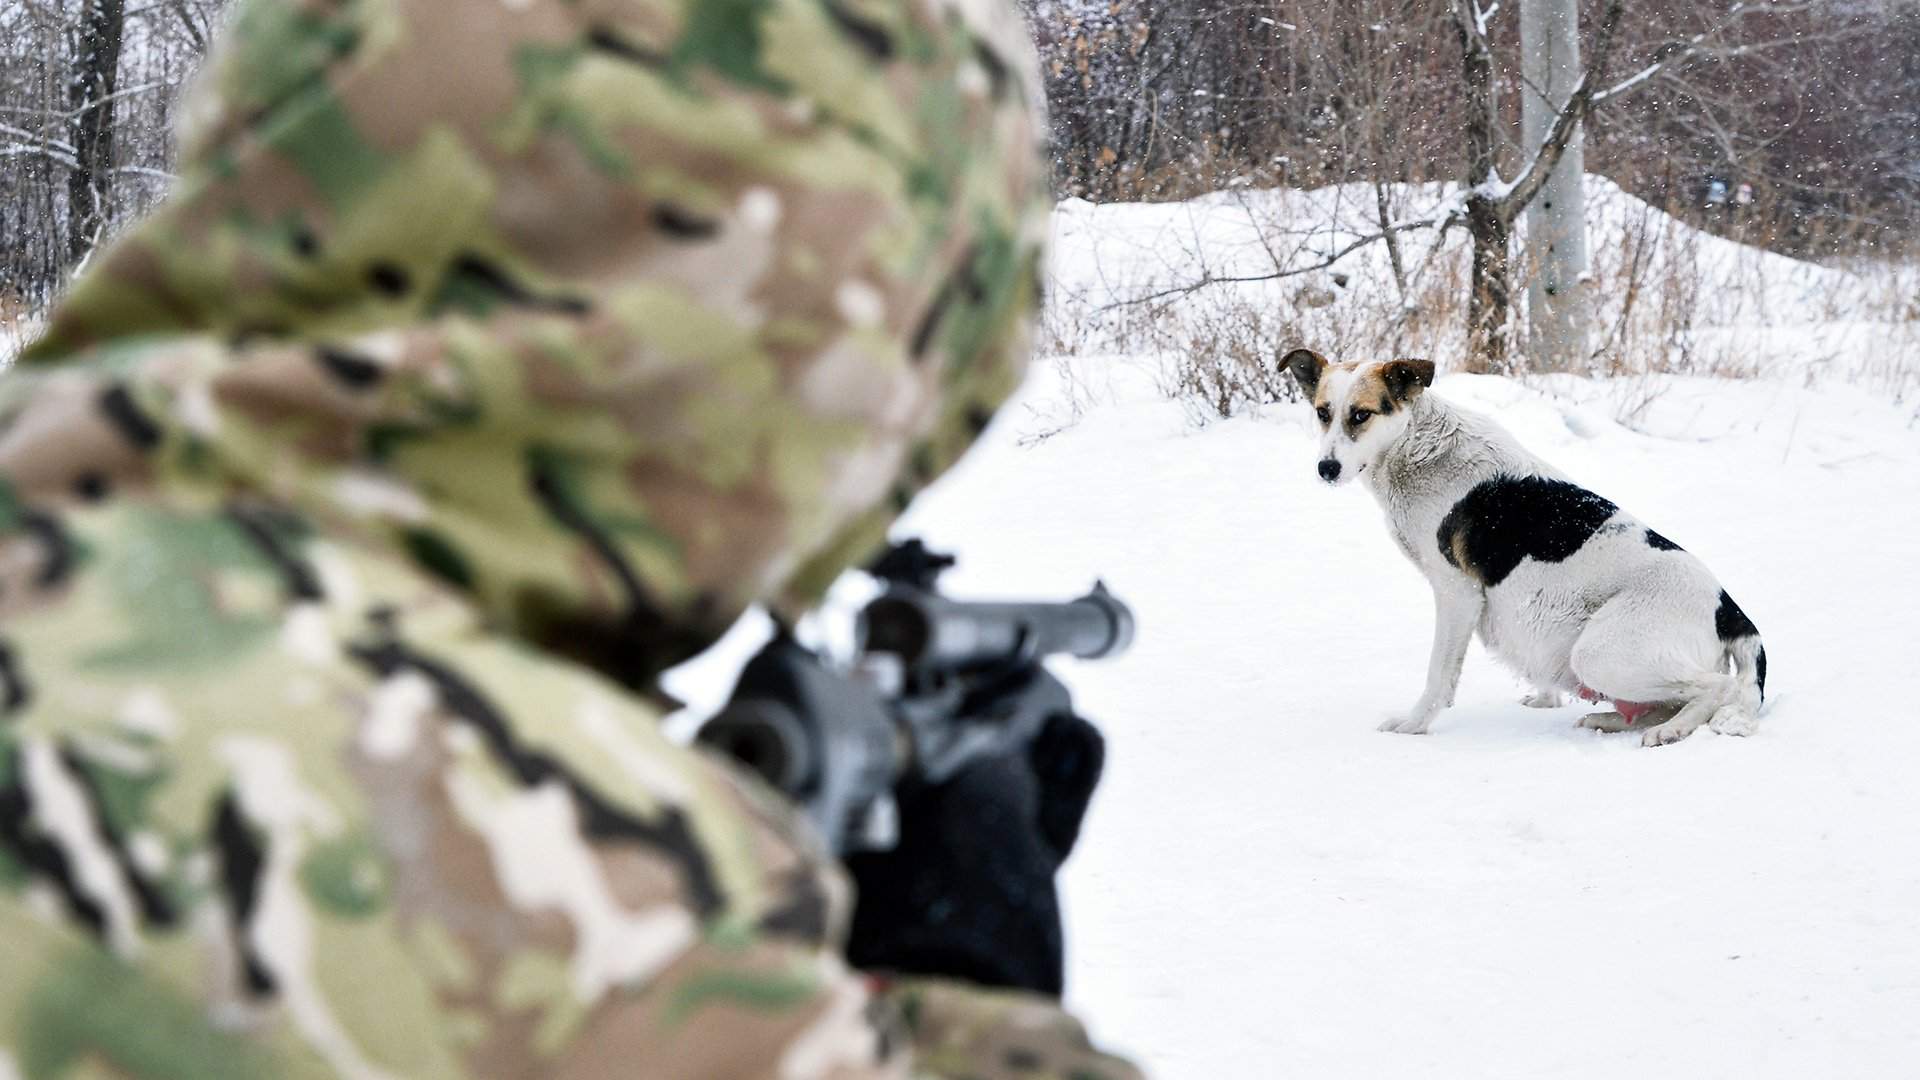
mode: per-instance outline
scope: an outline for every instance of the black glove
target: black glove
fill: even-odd
[[[845,859],[859,889],[847,955],[856,968],[905,974],[953,977],[985,986],[1021,989],[1058,997],[1063,985],[1062,927],[1054,875],[1073,847],[1104,761],[1104,740],[1084,718],[1055,712],[1026,747],[975,763],[939,785],[907,784],[896,790],[900,816],[899,843],[890,851],[855,854]]]

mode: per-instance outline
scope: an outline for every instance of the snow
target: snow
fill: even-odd
[[[0,371],[5,371],[37,330],[37,321],[25,316],[16,316],[0,306]]]
[[[1164,324],[1169,314],[1196,325],[1219,319],[1267,319],[1293,339],[1456,362],[1464,345],[1463,301],[1470,250],[1466,228],[1456,223],[1441,238],[1433,227],[1464,214],[1464,190],[1455,184],[1391,185],[1389,204],[1405,259],[1410,285],[1404,302],[1435,313],[1403,333],[1391,332],[1402,306],[1384,243],[1364,244],[1322,270],[1318,264],[1380,231],[1375,193],[1369,184],[1346,184],[1309,191],[1227,191],[1182,203],[1098,205],[1070,199],[1056,212],[1053,297],[1048,329],[1070,347],[1085,352],[1131,348],[1143,320]],[[1920,358],[1920,272],[1909,266],[1835,267],[1800,261],[1692,229],[1597,175],[1586,182],[1599,346],[1617,336],[1616,352],[1655,366],[1796,376],[1818,358],[1825,374],[1847,379],[1873,375],[1891,339],[1907,354]],[[1331,306],[1309,300],[1333,285],[1336,272],[1348,278]],[[1514,251],[1524,264],[1525,218],[1515,224]],[[1180,289],[1204,278],[1229,282],[1187,295]],[[1142,297],[1167,297],[1159,304],[1127,304]]]
[[[1704,281],[1674,354],[1739,358],[1752,379],[1651,373],[1608,379],[1443,375],[1432,392],[1492,413],[1534,450],[1702,557],[1764,632],[1772,693],[1754,738],[1698,734],[1670,749],[1574,728],[1582,708],[1525,709],[1520,685],[1475,646],[1455,705],[1425,737],[1380,734],[1374,725],[1418,696],[1432,620],[1428,587],[1391,543],[1367,493],[1318,483],[1306,408],[1275,403],[1196,428],[1192,411],[1164,396],[1169,355],[1109,350],[1140,329],[1114,301],[1197,279],[1315,263],[1374,227],[1372,188],[1230,193],[1161,206],[1061,206],[1049,328],[1074,354],[1043,360],[973,454],[918,502],[897,530],[962,555],[945,585],[960,597],[1073,597],[1101,578],[1135,609],[1140,633],[1124,658],[1059,668],[1109,742],[1109,771],[1064,882],[1070,938],[1069,1000],[1102,1040],[1166,1077],[1904,1077],[1920,1062],[1920,875],[1916,633],[1920,515],[1920,350],[1911,272],[1814,266],[1699,234],[1593,178],[1594,249],[1601,286],[1635,236],[1661,235],[1648,275]],[[1377,243],[1311,275],[1207,289],[1152,312],[1162,323],[1257,312],[1290,340],[1317,344],[1401,307]],[[755,618],[667,683],[694,706],[677,727],[716,705],[767,627]],[[1457,206],[1459,189],[1394,189],[1399,221]],[[844,648],[846,614],[866,593],[849,579],[810,632]],[[1458,229],[1434,255],[1439,265],[1465,256]],[[1410,232],[1408,261],[1425,258],[1431,234]],[[1349,275],[1308,304],[1297,290]],[[1618,296],[1601,296],[1603,322],[1620,316]]]
[[[1319,484],[1305,408],[1285,407],[1192,431],[1179,409],[1126,378],[1075,427],[1025,448],[1012,421],[914,511],[902,529],[964,553],[949,587],[962,595],[1069,595],[1099,575],[1136,609],[1141,634],[1126,658],[1067,670],[1080,705],[1109,735],[1111,769],[1067,880],[1073,1000],[1102,1034],[1167,1077],[1592,1076],[1897,1076],[1920,1058],[1919,864],[1913,859],[1920,795],[1907,773],[1920,748],[1915,724],[1913,528],[1920,523],[1920,446],[1907,415],[1858,388],[1672,379],[1636,432],[1610,420],[1609,386],[1567,386],[1558,396],[1491,377],[1444,376],[1434,392],[1496,414],[1530,446],[1706,559],[1767,637],[1772,694],[1757,738],[1704,735],[1662,750],[1573,728],[1581,708],[1525,709],[1520,685],[1475,647],[1456,704],[1426,737],[1382,735],[1373,726],[1419,694],[1432,613],[1426,584],[1392,545],[1369,495]],[[1044,372],[1028,401],[1060,392]]]
[[[1915,610],[1920,607],[1920,410],[1912,393],[1920,358],[1911,329],[1832,302],[1867,279],[1691,234],[1682,245],[1713,286],[1697,333],[1755,361],[1756,379],[1652,374],[1606,379],[1442,375],[1432,392],[1495,415],[1530,447],[1703,558],[1764,632],[1771,691],[1758,734],[1745,740],[1702,732],[1669,749],[1574,728],[1582,708],[1526,709],[1521,686],[1475,645],[1455,705],[1425,737],[1379,734],[1374,725],[1418,696],[1432,620],[1428,586],[1392,544],[1368,493],[1319,483],[1307,409],[1277,403],[1196,429],[1190,412],[1163,396],[1165,356],[1092,350],[1042,363],[975,452],[919,501],[897,530],[962,555],[945,585],[957,596],[1070,598],[1101,577],[1136,610],[1140,634],[1124,658],[1059,666],[1082,708],[1108,735],[1110,768],[1064,881],[1070,938],[1069,1000],[1104,1043],[1132,1054],[1159,1077],[1895,1077],[1920,1063],[1920,858]],[[1098,321],[1100,305],[1142,283],[1260,258],[1247,194],[1158,207],[1062,206],[1053,321]],[[669,685],[691,701],[715,702],[765,626],[747,625]],[[1602,186],[1594,248],[1603,260],[1620,221],[1643,210]],[[1335,308],[1381,283],[1378,247],[1365,252]],[[1314,317],[1271,290],[1258,295],[1304,337]],[[1370,206],[1371,193],[1330,191],[1270,197]],[[863,593],[845,584],[835,617]],[[1439,202],[1440,189],[1395,197]]]

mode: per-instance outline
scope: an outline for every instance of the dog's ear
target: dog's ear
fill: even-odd
[[[1281,357],[1280,366],[1296,380],[1307,397],[1312,397],[1328,363],[1322,356],[1307,348],[1296,348]]]
[[[1427,360],[1411,359],[1399,359],[1383,365],[1382,378],[1393,400],[1402,403],[1409,401],[1427,387],[1432,385],[1436,371],[1435,363]]]

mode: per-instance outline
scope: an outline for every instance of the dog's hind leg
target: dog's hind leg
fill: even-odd
[[[1553,688],[1539,688],[1520,698],[1520,703],[1526,707],[1545,709],[1559,708],[1566,703],[1566,697],[1560,690]]]
[[[1739,683],[1725,671],[1724,646],[1713,636],[1711,626],[1695,626],[1687,611],[1676,609],[1667,596],[1646,592],[1618,594],[1591,617],[1570,652],[1570,667],[1582,685],[1614,703],[1641,703],[1633,709],[1621,704],[1616,714],[1601,714],[1590,725],[1607,731],[1612,725],[1612,715],[1637,719],[1645,706],[1661,706],[1667,718],[1651,726],[1636,724],[1630,730],[1641,730],[1643,746],[1667,745],[1686,737],[1739,699]]]
[[[1576,726],[1607,733],[1618,733],[1635,730],[1643,730],[1671,719],[1680,709],[1675,705],[1644,706],[1629,717],[1616,710],[1591,713],[1580,718]]]
[[[1668,720],[1645,730],[1642,736],[1642,745],[1650,747],[1667,745],[1680,741],[1711,720],[1721,706],[1724,693],[1709,688],[1707,693],[1690,701]]]
[[[1757,730],[1758,714],[1763,701],[1766,664],[1765,651],[1756,630],[1727,642],[1727,655],[1733,664],[1736,689],[1730,700],[1716,711],[1709,723],[1713,730],[1723,734],[1743,736],[1751,735]],[[1722,593],[1724,603],[1731,603]]]

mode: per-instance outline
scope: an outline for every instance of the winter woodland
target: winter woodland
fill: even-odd
[[[1101,1037],[1167,1077],[1909,1077],[1920,1060],[1920,874],[1911,827],[1919,817],[1914,545],[1920,512],[1920,0],[1022,0],[1045,71],[1057,197],[1049,296],[1032,377],[964,464],[917,503],[902,528],[963,556],[949,584],[963,596],[1067,594],[1100,576],[1135,606],[1141,632],[1128,657],[1063,672],[1110,742],[1110,769],[1067,877],[1072,1001]],[[1470,655],[1456,704],[1423,739],[1374,730],[1419,692],[1432,616],[1428,591],[1357,488],[1329,489],[1312,475],[1317,428],[1275,358],[1299,344],[1339,359],[1434,358],[1444,372],[1433,392],[1494,415],[1535,451],[1704,558],[1764,632],[1774,671],[1757,736],[1700,735],[1665,750],[1574,727],[1580,710],[1520,707],[1521,688],[1481,651]],[[95,250],[167,189],[170,111],[224,14],[221,0],[0,0],[0,360]],[[718,701],[766,625],[749,623],[670,679],[692,718]],[[849,581],[810,633],[825,643],[862,586]]]

